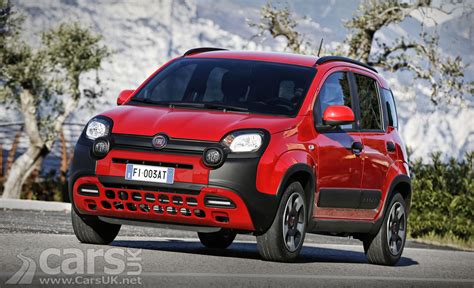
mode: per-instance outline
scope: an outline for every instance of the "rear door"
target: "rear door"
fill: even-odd
[[[385,182],[385,178],[389,168],[393,161],[391,157],[395,152],[393,143],[387,131],[387,123],[382,104],[382,99],[377,81],[368,75],[352,73],[353,81],[356,87],[358,101],[359,105],[358,109],[359,128],[364,148],[363,159],[364,164],[363,169],[361,187],[361,206],[366,209],[374,209],[374,213],[379,209],[383,186]]]

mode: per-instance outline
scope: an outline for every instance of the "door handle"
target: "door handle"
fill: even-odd
[[[389,141],[386,143],[387,151],[390,152],[395,152],[396,150],[396,145],[393,143],[395,142]]]
[[[358,156],[360,155],[364,147],[362,143],[363,142],[355,141],[357,142],[353,142],[351,148],[353,153]]]

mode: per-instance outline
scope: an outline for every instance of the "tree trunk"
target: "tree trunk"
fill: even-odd
[[[9,172],[8,177],[5,183],[4,188],[4,192],[2,198],[6,199],[11,198],[19,199],[22,189],[24,183],[36,166],[35,164],[46,154],[45,151],[47,150],[36,146],[29,146],[25,153],[20,156],[13,164]]]
[[[34,169],[37,162],[49,152],[49,148],[45,144],[39,133],[38,122],[36,114],[36,103],[35,98],[29,90],[23,90],[20,94],[20,104],[21,111],[24,117],[24,130],[29,139],[29,146],[25,153],[14,161],[8,173],[7,179],[5,183],[2,198],[20,198],[22,187],[26,180]]]
[[[4,177],[3,176],[3,148],[1,144],[0,145],[0,178]]]
[[[8,175],[9,171],[10,170],[14,160],[17,149],[17,147],[19,143],[21,134],[22,134],[23,126],[16,134],[14,138],[14,140],[9,151],[7,159],[6,170],[5,175]]]
[[[25,120],[24,130],[29,139],[29,146],[26,152],[14,161],[4,186],[3,198],[19,198],[21,193],[22,187],[26,180],[35,168],[35,164],[42,160],[50,151],[58,134],[60,133],[64,122],[70,114],[74,111],[77,106],[80,95],[78,87],[79,80],[77,76],[73,81],[75,89],[72,92],[72,97],[63,104],[64,112],[57,117],[52,124],[53,129],[52,134],[48,135],[46,141],[43,140],[40,134],[37,115],[37,109],[34,95],[28,90],[23,90],[20,94],[21,111]]]

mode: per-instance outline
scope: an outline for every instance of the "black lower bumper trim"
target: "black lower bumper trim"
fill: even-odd
[[[197,226],[181,224],[177,224],[159,223],[149,221],[137,220],[133,220],[120,218],[116,218],[100,216],[98,218],[102,221],[107,223],[123,225],[142,226],[158,228],[167,229],[192,231],[206,233],[211,233],[220,231],[223,228],[217,227],[201,226]]]

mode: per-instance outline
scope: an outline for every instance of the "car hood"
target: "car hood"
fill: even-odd
[[[142,106],[123,105],[101,114],[112,119],[113,123],[112,133],[151,136],[161,133],[165,133],[172,138],[188,139],[210,141],[218,141],[228,133],[232,131],[240,129],[255,128],[265,129],[271,134],[287,130],[295,127],[299,120],[298,117],[293,118],[277,116],[269,116],[263,115],[200,109],[177,108]]]

